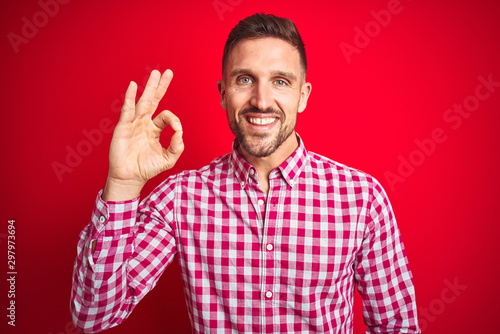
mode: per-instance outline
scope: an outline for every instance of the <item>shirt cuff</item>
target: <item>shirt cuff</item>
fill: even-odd
[[[116,238],[125,235],[133,233],[133,228],[135,223],[140,196],[132,200],[122,201],[103,201],[101,196],[103,191],[102,189],[98,194],[96,199],[91,221],[92,221],[91,226],[90,237],[88,238],[89,244],[88,248],[89,252],[88,256],[92,266],[94,265],[94,259],[101,247],[100,243],[103,241],[104,237]],[[95,254],[92,251],[92,244],[97,240],[96,250]]]
[[[108,201],[106,202],[102,200],[102,195],[103,189],[97,195],[92,221],[95,230],[99,233],[105,229],[108,230],[121,230],[121,229],[133,226],[135,222],[135,218],[139,202],[140,197],[131,200],[123,201]]]

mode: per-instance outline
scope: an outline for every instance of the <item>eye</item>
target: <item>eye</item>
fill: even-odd
[[[284,80],[283,80],[277,79],[279,80],[275,80],[275,84],[277,84],[279,86],[283,86],[287,85],[287,82]]]
[[[252,83],[252,80],[248,77],[242,77],[238,79],[238,82],[244,84],[248,84]]]

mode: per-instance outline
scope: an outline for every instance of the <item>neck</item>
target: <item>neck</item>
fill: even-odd
[[[294,132],[269,156],[263,157],[257,157],[250,155],[241,145],[237,148],[239,152],[245,160],[255,168],[258,174],[259,186],[260,189],[267,194],[269,187],[269,176],[272,171],[283,163],[289,157],[290,157],[297,148],[299,144],[295,132]]]

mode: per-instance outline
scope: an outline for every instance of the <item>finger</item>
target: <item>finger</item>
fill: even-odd
[[[160,74],[158,70],[153,70],[149,78],[143,93],[136,106],[135,117],[141,117],[149,113],[152,102],[159,83],[160,78]]]
[[[123,105],[119,121],[122,122],[130,122],[133,120],[135,113],[135,101],[137,89],[137,84],[133,81],[131,81],[129,85],[125,94],[124,104]]]
[[[176,115],[171,112],[167,110],[165,110],[160,113],[153,119],[153,123],[161,130],[162,130],[168,125],[170,125],[173,130],[177,132],[182,131],[182,127],[181,123],[179,119]]]
[[[175,132],[171,138],[169,147],[167,149],[163,149],[163,153],[165,158],[165,168],[169,169],[173,167],[180,156],[184,149],[184,145],[182,137],[183,133],[182,126],[178,117],[174,114],[168,110],[164,110],[153,119],[153,123],[162,131],[168,124]]]
[[[184,150],[184,143],[182,139],[183,131],[181,130],[175,132],[171,138],[169,147],[166,149],[162,149],[165,156],[166,161],[167,169],[171,169],[175,164]]]
[[[163,74],[160,79],[160,81],[154,96],[151,107],[150,108],[150,113],[153,114],[156,110],[159,104],[159,103],[165,94],[168,88],[173,77],[173,72],[169,69],[167,69]]]

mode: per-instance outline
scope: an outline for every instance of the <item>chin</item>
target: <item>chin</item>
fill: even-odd
[[[277,140],[275,137],[265,136],[259,136],[253,138],[249,140],[248,135],[238,139],[240,143],[247,153],[255,157],[260,158],[268,156],[275,152],[278,147]]]

